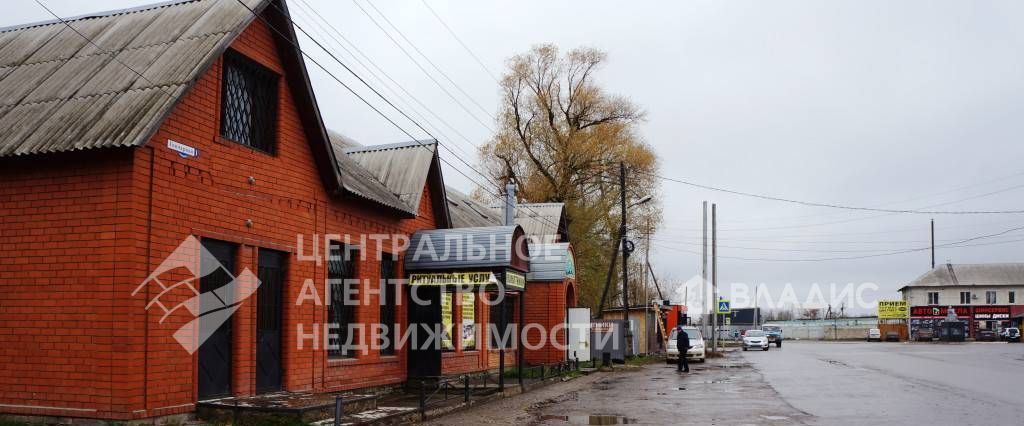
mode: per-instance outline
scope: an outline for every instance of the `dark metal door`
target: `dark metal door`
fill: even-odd
[[[202,312],[198,322],[201,330],[216,328],[198,349],[198,399],[202,400],[231,394],[231,376],[232,330],[230,316],[225,321],[222,315],[217,315],[217,311]],[[213,257],[209,258],[204,255],[201,260],[203,270],[208,270],[219,261],[220,267],[215,268],[208,274],[200,278],[200,292],[206,294],[229,284],[234,280],[235,262],[237,246],[227,242],[203,239],[201,244]]]
[[[283,307],[283,291],[285,278],[285,264],[286,254],[278,251],[259,249],[258,277],[261,283],[257,291],[256,378],[256,392],[270,392],[282,390],[282,363],[281,338]]]
[[[409,325],[411,332],[408,365],[408,374],[410,378],[436,377],[441,375],[442,354],[439,341],[428,341],[431,335],[427,330],[437,330],[441,324],[441,287],[409,286],[408,311]],[[416,292],[416,299],[412,296]]]

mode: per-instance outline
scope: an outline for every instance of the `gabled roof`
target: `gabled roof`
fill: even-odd
[[[332,146],[337,162],[337,170],[341,175],[343,188],[347,193],[409,214],[408,208],[402,200],[372,174],[366,170],[353,159],[348,157],[344,152],[348,147],[346,139],[339,138],[340,134],[329,132]],[[410,214],[415,215],[415,210]]]
[[[359,164],[400,199],[407,211],[415,214],[418,210],[428,176],[432,167],[436,167],[437,147],[437,140],[422,140],[398,143],[348,148],[343,151],[350,158]]]
[[[516,206],[515,213],[515,223],[523,228],[526,233],[533,241],[543,243],[567,242],[568,238],[565,223],[564,203],[523,203]],[[496,215],[503,217],[504,206],[490,206],[491,211]]]
[[[496,213],[488,207],[480,203],[463,193],[450,187],[446,187],[447,199],[448,207],[451,215],[453,228],[482,227],[503,225],[503,214],[500,212]]]
[[[942,264],[927,272],[899,290],[916,287],[970,286],[1007,286],[1011,285],[1024,286],[1024,263],[994,263],[990,264]]]
[[[450,219],[447,206],[441,202],[445,196],[445,188],[436,149],[437,142],[433,140],[377,145],[363,145],[355,140],[335,131],[327,130],[336,157],[346,191],[357,196],[397,210],[411,217],[418,215],[423,192],[425,185],[431,185],[435,194],[435,208],[439,209],[438,227],[450,227]]]
[[[522,227],[529,238],[536,243],[545,243],[568,242],[568,237],[566,228],[564,203],[521,203],[516,205],[515,214],[515,224]],[[447,187],[447,198],[454,228],[467,227],[499,226],[504,224],[504,206],[487,206],[454,189]]]
[[[235,0],[195,0],[87,16],[68,21],[74,30],[59,21],[9,28],[0,33],[0,129],[0,156],[72,151],[92,148],[138,146],[145,144],[180,98],[245,27],[256,18],[251,11]],[[245,0],[248,7],[259,10],[269,4],[268,0]]]

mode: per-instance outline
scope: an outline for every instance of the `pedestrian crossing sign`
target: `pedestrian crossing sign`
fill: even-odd
[[[721,299],[718,301],[717,312],[719,314],[730,314],[731,312],[730,301]]]

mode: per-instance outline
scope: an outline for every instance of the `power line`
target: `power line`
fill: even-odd
[[[727,256],[719,255],[720,258],[749,261],[766,262],[819,262],[843,260],[854,260],[890,256],[930,250],[930,246],[877,253],[868,255],[816,258],[762,258],[731,256]],[[962,245],[968,242],[995,237],[1022,230],[1024,230],[1024,226],[1005,230],[997,233],[977,236],[949,243],[941,244],[936,244],[936,247],[966,247],[979,246],[983,244],[967,245]],[[661,248],[676,251],[695,254],[700,254],[699,252],[673,247],[658,245],[653,245]],[[1003,244],[1008,243],[1006,240],[995,244]]]
[[[476,150],[477,145],[455,127],[449,123],[414,95],[375,62],[354,43],[342,34],[340,30],[304,0],[297,0],[304,6],[295,8],[311,16],[310,20],[322,30],[338,46],[347,52],[351,57],[395,96],[401,98],[377,73],[382,75],[423,110],[447,128],[460,137],[470,146]],[[431,125],[448,140],[453,139],[443,134],[439,126]],[[467,156],[472,156],[458,145],[454,147]],[[421,113],[417,113],[421,120],[430,123]],[[352,53],[345,45],[347,43],[359,56]],[[329,30],[319,23],[317,19],[325,24]],[[412,111],[418,111],[406,102]],[[360,55],[370,66],[360,60]],[[339,38],[346,43],[341,42]]]
[[[463,110],[482,126],[489,131],[494,132],[494,129],[479,119],[476,114],[472,112],[446,88],[413,57],[390,33],[357,2],[353,0],[353,2],[373,23],[376,27],[382,31],[389,40],[394,44],[436,85]]]
[[[848,210],[903,214],[959,215],[1017,214],[1024,214],[1024,210],[973,210],[961,211],[937,210],[891,209],[877,208],[828,203],[823,203],[799,200],[734,190],[706,185],[680,179],[667,177],[647,172],[637,171],[644,174],[664,180],[702,189],[761,199],[815,207],[821,207]]]
[[[468,46],[441,17],[429,4],[426,0],[421,0],[421,2],[444,27],[448,32],[481,67],[495,82],[499,82],[499,79]]]
[[[1006,175],[949,189],[929,193],[911,198],[869,206],[867,207],[879,207],[897,205],[923,199],[926,199],[954,193],[967,189],[981,186],[1022,176],[1024,172],[1019,172],[1008,175]],[[796,216],[757,218],[758,217],[731,220],[731,222],[745,222],[756,221],[760,222],[769,221],[787,221],[821,217],[837,217],[846,213],[834,213],[832,214],[815,214]],[[995,193],[987,193],[971,197],[928,206],[923,208],[929,208],[937,206],[956,203],[968,200],[974,198],[981,198]],[[1022,186],[1016,186],[995,192],[997,193],[1020,188]]]
[[[719,247],[746,250],[774,252],[797,252],[820,253],[875,253],[887,250],[880,250],[879,248],[867,249],[794,249],[774,247],[765,247],[745,246],[727,245],[719,244]],[[703,243],[697,242],[674,240],[670,240],[654,238],[649,238],[654,241],[664,244],[674,245],[678,244],[694,246],[701,246]],[[929,241],[911,241],[908,243],[926,243]],[[953,244],[959,240],[947,240],[948,243]],[[883,242],[889,244],[905,243],[907,242]],[[1017,240],[1000,241],[999,243],[1013,242]]]
[[[433,61],[417,47],[415,43],[408,38],[397,26],[393,24],[387,16],[382,12],[371,2],[366,3],[381,16],[387,24],[397,32],[402,39],[418,53],[440,74],[467,98],[471,102],[475,105],[486,115],[493,119],[497,119],[494,115],[480,104],[459,85]],[[358,5],[357,0],[351,0],[355,3]]]

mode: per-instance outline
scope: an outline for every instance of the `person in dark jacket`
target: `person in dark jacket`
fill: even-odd
[[[681,326],[678,330],[676,341],[679,354],[678,358],[677,371],[682,372],[689,372],[688,361],[687,363],[686,354],[690,347],[689,336]]]

